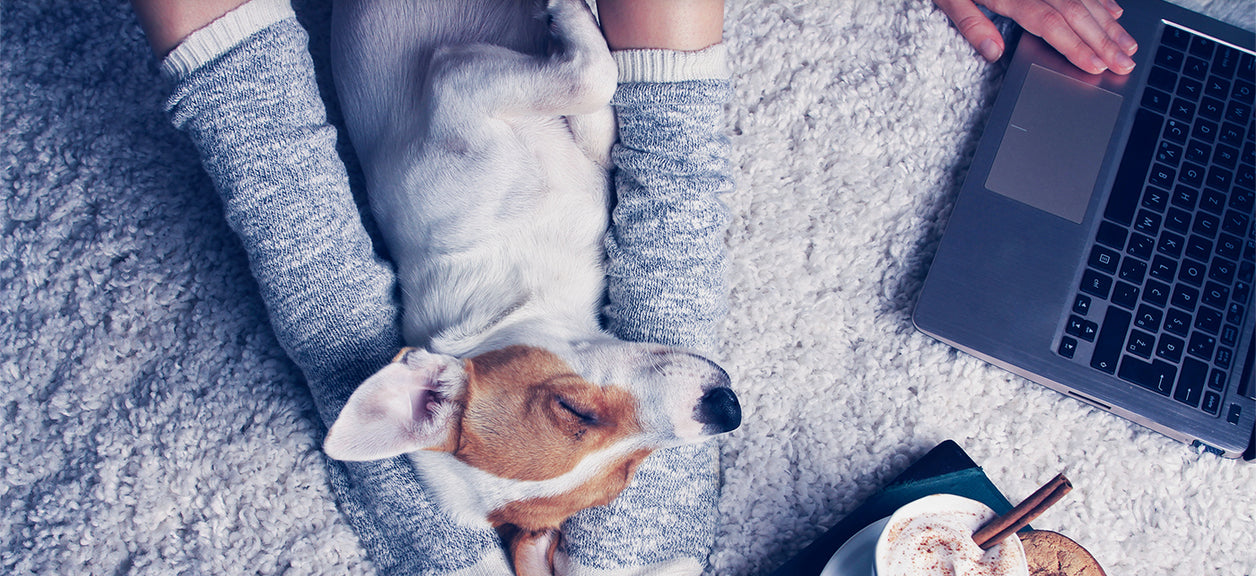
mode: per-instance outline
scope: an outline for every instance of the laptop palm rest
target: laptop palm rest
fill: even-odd
[[[1121,96],[1035,64],[1028,72],[985,185],[987,189],[1079,224],[1084,219],[1122,103]]]

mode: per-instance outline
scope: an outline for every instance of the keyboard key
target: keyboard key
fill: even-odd
[[[1197,57],[1191,56],[1186,59],[1184,68],[1182,70],[1183,73],[1190,77],[1202,80],[1206,78],[1208,74],[1208,61]]]
[[[1252,116],[1252,107],[1250,103],[1235,100],[1230,102],[1227,108],[1225,118],[1227,120],[1241,125],[1247,122]]]
[[[1253,85],[1250,81],[1236,81],[1231,92],[1231,99],[1234,100],[1251,102],[1254,93]]]
[[[1232,182],[1235,180],[1235,172],[1219,166],[1213,166],[1208,171],[1206,182],[1207,185],[1222,191],[1215,193],[1222,197],[1221,206],[1224,206],[1224,191],[1228,191]],[[1220,210],[1214,210],[1214,212],[1220,214]]]
[[[1113,279],[1109,276],[1103,274],[1091,269],[1087,269],[1084,273],[1080,289],[1084,292],[1106,300],[1109,296],[1113,283]]]
[[[1200,164],[1207,163],[1212,154],[1212,145],[1198,140],[1192,140],[1186,148],[1185,157],[1187,161],[1195,162]]]
[[[1216,98],[1223,99],[1227,98],[1229,94],[1232,82],[1219,76],[1214,76],[1209,77],[1205,85],[1205,94]]]
[[[1121,264],[1120,270],[1117,278],[1136,285],[1141,285],[1145,277],[1147,269],[1147,264],[1139,260],[1132,258],[1126,258]]]
[[[1127,235],[1126,229],[1110,222],[1105,221],[1101,223],[1096,236],[1096,241],[1104,245],[1120,250],[1124,249]]]
[[[1209,269],[1208,277],[1212,280],[1226,284],[1231,284],[1235,277],[1236,269],[1236,263],[1219,257],[1213,259]]]
[[[1154,236],[1158,234],[1162,218],[1159,214],[1144,209],[1139,211],[1134,223],[1135,230],[1150,236]]]
[[[1066,336],[1062,337],[1058,352],[1061,356],[1071,359],[1075,356],[1078,344],[1077,340]]]
[[[1108,307],[1103,323],[1096,341],[1090,364],[1094,368],[1112,374],[1116,372],[1117,366],[1132,317],[1131,313],[1115,307]]]
[[[1240,212],[1250,214],[1256,204],[1256,195],[1253,191],[1244,189],[1240,181],[1239,187],[1232,190],[1230,197],[1230,207],[1240,211]],[[1240,168],[1240,174],[1244,169]]]
[[[1178,182],[1194,188],[1202,187],[1206,177],[1207,172],[1204,167],[1193,163],[1186,163],[1181,167]]]
[[[1233,76],[1238,66],[1239,56],[1239,51],[1231,47],[1222,45],[1217,49],[1212,62],[1212,72],[1228,79]]]
[[[1208,379],[1206,383],[1209,388],[1220,391],[1224,390],[1226,378],[1226,372],[1215,368],[1210,371]]]
[[[1156,243],[1153,238],[1137,233],[1132,233],[1128,244],[1126,248],[1126,253],[1137,258],[1145,260],[1150,258],[1155,249]]]
[[[1194,210],[1196,206],[1200,193],[1198,189],[1185,186],[1177,186],[1174,191],[1171,201],[1174,206],[1179,207],[1187,211]],[[1189,222],[1189,213],[1186,216]]]
[[[1210,238],[1214,238],[1221,223],[1221,219],[1215,216],[1205,213],[1201,213],[1196,215],[1194,226],[1192,228],[1193,232],[1202,236],[1198,236],[1192,237],[1203,239],[1203,237]],[[1205,256],[1199,256],[1200,259],[1206,259],[1206,254],[1211,251],[1212,242],[1207,243],[1208,248],[1204,252]],[[1190,242],[1188,242],[1188,255],[1191,250]]]
[[[1153,280],[1149,279],[1144,288],[1144,301],[1162,308],[1167,305],[1170,295],[1170,289],[1169,285]]]
[[[1117,252],[1097,244],[1092,248],[1088,263],[1092,267],[1110,275],[1116,274],[1118,269],[1120,258],[1120,254]]]
[[[1199,301],[1199,291],[1194,288],[1181,284],[1175,286],[1171,299],[1173,305],[1189,312],[1194,310]]]
[[[1226,320],[1234,324],[1240,324],[1245,314],[1245,305],[1239,302],[1231,302],[1226,309]]]
[[[1243,248],[1243,241],[1236,237],[1222,232],[1218,240],[1215,251],[1220,256],[1233,260],[1238,260],[1241,256]]]
[[[1189,123],[1184,122],[1170,118],[1164,122],[1164,130],[1162,134],[1163,137],[1179,144],[1185,143],[1190,133],[1190,127]]]
[[[1238,162],[1239,150],[1234,147],[1222,144],[1217,146],[1212,159],[1214,164],[1231,169],[1235,168]]]
[[[1211,306],[1224,309],[1229,299],[1230,288],[1216,282],[1209,281],[1205,285],[1202,296],[1202,303]]]
[[[1189,358],[1182,365],[1176,388],[1173,395],[1174,399],[1193,407],[1198,407],[1208,370],[1208,365]]]
[[[1157,138],[1163,125],[1162,117],[1151,111],[1139,108],[1131,132],[1105,211],[1105,218],[1126,226],[1131,223],[1141,196],[1146,175],[1155,152]]]
[[[1071,314],[1065,327],[1066,333],[1077,337],[1087,341],[1094,341],[1098,330],[1098,324],[1096,323]]]
[[[1176,208],[1170,208],[1165,217],[1164,226],[1168,229],[1183,234],[1189,233],[1192,218],[1190,213]],[[1179,190],[1174,194],[1180,196],[1188,189],[1179,185]]]
[[[1217,348],[1216,355],[1213,361],[1215,365],[1223,369],[1229,369],[1233,360],[1233,351],[1227,348]]]
[[[1234,325],[1227,325],[1222,328],[1219,339],[1219,341],[1224,345],[1229,346],[1233,346],[1237,344],[1237,342],[1239,331],[1238,327]]]
[[[1153,185],[1162,188],[1172,188],[1176,178],[1176,170],[1166,165],[1158,164],[1154,164],[1148,177],[1148,182]]]
[[[1212,308],[1205,307],[1201,307],[1196,314],[1194,326],[1198,330],[1202,330],[1211,334],[1216,335],[1220,329],[1223,317],[1221,312]]]
[[[1180,163],[1183,151],[1183,147],[1167,142],[1161,142],[1157,149],[1156,156],[1156,161],[1172,166],[1176,166]],[[1150,202],[1154,199],[1148,199],[1147,191],[1144,194],[1144,206],[1163,212],[1163,202],[1158,201]],[[1235,156],[1237,161],[1237,151],[1235,151]]]
[[[1156,51],[1155,61],[1156,65],[1161,66],[1165,68],[1176,72],[1181,66],[1185,59],[1184,53],[1166,46],[1162,46]]]
[[[1189,47],[1192,34],[1178,28],[1171,26],[1165,26],[1162,33],[1161,40],[1162,44],[1181,51],[1185,51]]]
[[[1127,282],[1117,281],[1112,293],[1111,301],[1115,304],[1132,310],[1138,304],[1139,288]]]
[[[1134,318],[1134,324],[1138,327],[1149,332],[1156,333],[1159,329],[1161,320],[1163,316],[1162,312],[1154,307],[1143,304],[1139,308]]]
[[[1224,193],[1211,189],[1205,189],[1200,196],[1199,208],[1220,216],[1225,209],[1226,203],[1226,197]]]
[[[1181,264],[1178,276],[1178,280],[1196,286],[1200,286],[1203,282],[1206,272],[1206,266],[1203,264],[1190,259],[1184,259]]]
[[[1072,310],[1076,315],[1085,316],[1090,312],[1092,301],[1090,297],[1083,294],[1076,295],[1072,308]]]
[[[1139,356],[1145,359],[1150,359],[1155,347],[1155,336],[1138,330],[1132,330],[1126,344],[1126,352]]]
[[[1188,334],[1191,323],[1191,315],[1175,308],[1170,308],[1166,313],[1164,328],[1167,331],[1178,335],[1184,337]]]
[[[1169,110],[1170,117],[1189,122],[1195,117],[1198,104],[1181,98],[1175,98]]]
[[[1173,71],[1159,67],[1154,67],[1148,75],[1147,85],[1166,92],[1171,92],[1175,89],[1178,79],[1178,75]]]
[[[1195,56],[1206,59],[1211,59],[1216,42],[1202,36],[1192,35],[1189,51],[1189,54]]]
[[[1202,95],[1203,91],[1203,82],[1187,77],[1182,77],[1179,80],[1174,94],[1180,97],[1189,99],[1196,102]]]
[[[1172,96],[1164,91],[1148,86],[1145,90],[1140,104],[1145,108],[1153,110],[1160,113],[1167,113],[1171,104]],[[1224,105],[1217,110],[1217,112],[1215,120],[1219,120],[1224,112]],[[1171,90],[1172,86],[1165,89]]]
[[[1118,377],[1125,380],[1166,396],[1170,395],[1176,375],[1176,367],[1160,360],[1155,360],[1151,362],[1146,362],[1130,356],[1125,356],[1121,361]]]
[[[1206,238],[1198,234],[1194,234],[1188,239],[1185,252],[1186,256],[1200,260],[1205,261],[1209,260],[1212,251],[1213,243]],[[1199,228],[1199,223],[1208,221],[1198,217],[1196,227]],[[1215,217],[1212,221],[1216,222]],[[1215,223],[1209,225],[1215,226]]]
[[[1214,392],[1209,391],[1204,394],[1203,404],[1201,405],[1201,409],[1210,414],[1214,415],[1218,415],[1221,404],[1221,396]]]
[[[1156,246],[1156,251],[1172,258],[1176,258],[1180,257],[1184,248],[1185,238],[1177,234],[1167,231],[1161,234],[1159,241]]]
[[[1216,338],[1203,333],[1196,332],[1191,335],[1187,348],[1188,354],[1203,359],[1205,362],[1211,360],[1216,344]]]
[[[1175,278],[1177,267],[1177,261],[1163,256],[1158,255],[1152,260],[1150,276],[1168,282],[1173,282]]]
[[[1236,124],[1229,122],[1223,122],[1220,126],[1217,139],[1221,144],[1231,146],[1237,148],[1243,145],[1243,128]]]
[[[1198,110],[1199,115],[1210,120],[1220,122],[1223,116],[1225,109],[1225,103],[1221,100],[1209,97],[1205,97],[1200,102]]]
[[[1195,123],[1192,133],[1193,137],[1210,144],[1214,142],[1217,138],[1219,128],[1218,124],[1207,120],[1199,119]]]
[[[1250,191],[1256,188],[1256,170],[1253,166],[1244,164],[1239,166],[1235,171],[1234,180],[1235,185],[1239,187]]]
[[[1244,53],[1240,55],[1239,65],[1236,71],[1237,77],[1248,82],[1256,81],[1255,61],[1252,54]]]
[[[1226,212],[1225,217],[1222,222],[1222,230],[1239,237],[1248,236],[1250,220],[1250,216],[1236,210],[1230,210]]]
[[[1157,356],[1173,363],[1180,363],[1185,342],[1178,338],[1168,335],[1161,335],[1159,343],[1156,352]]]

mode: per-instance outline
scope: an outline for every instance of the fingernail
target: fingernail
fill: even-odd
[[[1132,55],[1137,52],[1138,46],[1137,42],[1132,37],[1126,33],[1123,33],[1117,37],[1117,42],[1127,55]]]
[[[1118,54],[1117,62],[1118,72],[1127,73],[1134,68],[1135,62],[1129,57],[1124,54]]]
[[[1002,54],[1002,50],[997,43],[993,39],[987,38],[980,43],[978,49],[984,58],[991,62],[998,61]]]
[[[1098,74],[1106,71],[1108,67],[1104,61],[1096,55],[1091,57],[1091,64],[1093,73]]]

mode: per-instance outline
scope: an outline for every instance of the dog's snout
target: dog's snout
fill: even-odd
[[[704,394],[695,410],[697,421],[704,425],[704,432],[709,435],[713,435],[728,432],[738,428],[741,422],[741,408],[738,400],[731,388],[720,386],[711,389]]]

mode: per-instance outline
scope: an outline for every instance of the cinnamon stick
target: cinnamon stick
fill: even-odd
[[[1009,536],[1027,525],[1060,499],[1072,489],[1071,483],[1063,474],[1059,474],[1007,513],[992,520],[974,533],[973,539],[983,550],[991,548]]]

